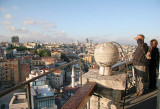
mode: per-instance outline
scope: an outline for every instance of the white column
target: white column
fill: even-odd
[[[74,64],[72,67],[72,76],[71,74],[72,82],[72,88],[76,87],[75,86],[75,75],[74,68]]]

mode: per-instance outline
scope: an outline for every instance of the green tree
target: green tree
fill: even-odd
[[[41,57],[51,56],[51,51],[47,49],[41,49],[37,51],[37,54]]]
[[[15,49],[18,51],[28,51],[32,50],[32,49],[24,47],[24,46],[19,47],[11,46],[12,47],[8,47],[7,50],[8,51]]]
[[[69,59],[67,55],[63,53],[61,55],[61,60],[62,58],[65,62],[69,62]]]
[[[43,52],[42,55],[42,57],[48,57],[50,55],[46,52]]]

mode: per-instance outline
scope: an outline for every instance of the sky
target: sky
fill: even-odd
[[[145,42],[149,43],[150,40],[154,38],[158,39],[160,42],[160,0],[0,0],[0,41],[6,41],[11,42],[11,36],[19,36],[21,43],[28,42],[52,42],[56,41],[67,42],[74,42],[75,40],[79,40],[79,42],[85,42],[86,38],[95,42],[101,43],[106,42],[115,41],[121,44],[136,44],[136,41],[132,39],[138,35],[136,34],[144,34],[145,38]]]

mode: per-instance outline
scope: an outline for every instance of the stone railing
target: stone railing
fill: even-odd
[[[126,71],[122,70],[117,70],[124,67],[125,70],[129,64],[129,62],[124,62],[120,64],[116,65],[113,65],[117,62],[119,55],[117,46],[116,46],[112,43],[103,43],[96,46],[94,53],[95,60],[96,62],[100,67],[99,69],[93,69],[83,75],[82,76],[82,84],[86,84],[84,85],[85,87],[88,82],[88,81],[96,83],[96,89],[94,89],[94,91],[89,90],[88,93],[90,92],[94,92],[89,101],[89,109],[118,109],[120,108],[121,92],[121,91],[126,89],[126,77],[127,79]],[[85,105],[87,105],[87,100],[88,96],[87,97],[84,95],[80,93],[79,94],[81,95],[77,96],[77,94],[77,93],[72,97],[71,97],[67,103],[63,106],[63,109],[67,109],[65,107],[69,105],[71,106],[68,108],[79,109],[83,109]],[[79,90],[79,92],[83,92],[83,85]],[[78,98],[76,97],[83,97],[83,99],[82,100],[78,100]],[[78,105],[76,108],[72,108],[76,106],[74,105]],[[77,104],[84,104],[82,105],[84,106],[80,105]],[[86,102],[83,103],[83,101],[86,101]]]
[[[116,64],[112,67],[113,72],[114,72],[112,76],[106,76],[100,75],[98,70],[91,70],[82,76],[82,83],[84,84],[69,100],[63,105],[62,109],[70,109],[68,108],[75,109],[85,109],[83,108],[92,109],[119,109],[120,105],[121,95],[122,90],[125,90],[126,84],[126,74],[125,72],[121,72],[121,68],[122,68],[127,65],[127,66],[131,66],[132,65],[132,61],[128,61],[127,63],[125,62],[120,63]],[[114,71],[115,70],[117,71]]]

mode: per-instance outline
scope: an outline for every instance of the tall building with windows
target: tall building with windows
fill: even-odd
[[[1,60],[0,63],[0,83],[8,84],[13,83],[19,83],[20,81],[20,77],[18,64],[18,60],[16,59],[12,60]]]
[[[89,43],[88,37],[87,39],[86,37],[85,43]]]
[[[6,48],[0,45],[0,60],[6,59]]]
[[[17,83],[25,81],[25,78],[29,75],[30,71],[30,64],[27,62],[26,61],[28,60],[24,59],[12,59],[14,60],[9,59],[7,60],[0,60],[0,83],[3,84],[19,84]]]
[[[16,46],[19,47],[20,45],[19,41],[19,37],[18,36],[15,36],[11,37],[11,44],[12,46]]]
[[[19,37],[18,36],[14,36],[11,38],[11,42],[14,43],[19,43]]]

